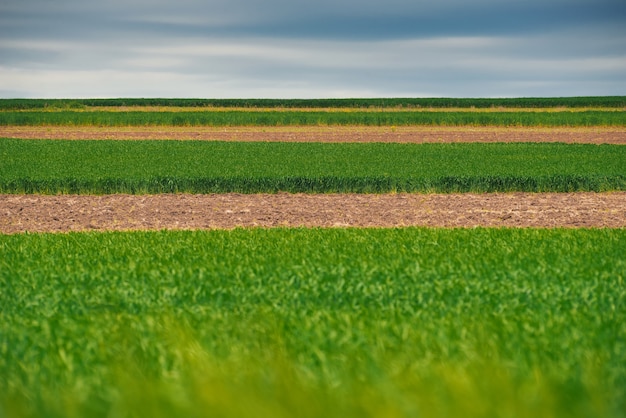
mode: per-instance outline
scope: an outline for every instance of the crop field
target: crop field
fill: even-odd
[[[327,99],[311,100],[227,99],[0,99],[0,127],[6,128],[0,139],[0,417],[434,417],[519,417],[626,418],[626,146],[626,97],[574,97],[501,99]],[[398,143],[396,132],[417,129],[426,136],[465,135],[460,142]],[[435,213],[435,227],[419,227],[406,221]],[[213,139],[219,130],[245,136],[247,141]],[[206,140],[177,139],[181,128],[190,136],[209,128]],[[336,141],[334,133],[355,131],[349,142]],[[249,227],[285,225],[288,218],[301,227]],[[358,224],[366,217],[368,228],[344,227]],[[140,225],[133,232],[118,225]],[[510,144],[510,132],[522,139]],[[454,205],[466,204],[459,216]],[[127,142],[119,130],[133,134]],[[495,223],[478,222],[489,215]],[[489,142],[474,140],[488,134]]]
[[[534,126],[626,126],[626,97],[588,97],[583,98],[471,99],[389,99],[245,100],[159,99],[99,99],[65,100],[5,99],[0,101],[0,126],[349,126],[353,125],[368,126]]]
[[[262,143],[187,141],[52,141],[0,139],[0,193],[166,193],[180,192],[195,193],[221,193],[234,192],[255,193],[284,191],[293,192],[434,192],[595,191],[626,190],[626,147],[614,145],[512,144],[376,144]],[[80,161],[80,164],[67,164],[68,161]]]
[[[344,108],[348,109],[371,108],[400,108],[404,107],[413,109],[426,108],[483,108],[487,109],[500,108],[586,108],[590,107],[611,108],[626,108],[626,96],[602,96],[596,97],[528,98],[387,98],[368,98],[360,99],[356,98],[334,99],[198,99],[132,98],[104,99],[0,99],[0,110],[35,109],[77,109],[107,107],[138,107],[147,106],[170,107],[205,108],[215,107],[220,108],[236,107],[241,108]]]
[[[0,401],[6,416],[109,416],[114,411],[122,416],[465,416],[472,417],[493,416],[622,416],[626,406],[626,291],[624,285],[626,234],[624,230],[403,229],[257,229],[224,231],[51,234],[0,236],[0,303],[2,310],[0,325]]]
[[[441,126],[626,126],[626,110],[603,110],[542,112],[514,111],[506,112],[442,111],[395,111],[391,112],[373,111],[312,111],[270,110],[266,111],[228,110],[214,111],[161,111],[157,112],[145,111],[55,111],[0,111],[0,126],[56,126],[205,126],[336,126],[354,125],[375,126],[399,126],[418,125]]]

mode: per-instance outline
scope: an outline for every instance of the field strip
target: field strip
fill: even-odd
[[[415,226],[446,227],[597,227],[620,228],[626,227],[626,192],[607,193],[540,193],[466,194],[289,194],[227,194],[205,195],[179,194],[151,195],[61,195],[57,196],[35,195],[0,195],[0,233],[7,234],[25,232],[57,232],[97,230],[198,229],[226,229],[238,227],[392,227]]]
[[[29,112],[33,111],[60,112],[68,111],[75,112],[204,112],[316,112],[341,113],[364,112],[439,112],[443,113],[460,112],[487,113],[518,112],[536,113],[600,111],[609,112],[622,112],[626,109],[622,107],[604,107],[600,106],[574,107],[559,106],[553,107],[522,107],[504,106],[482,107],[434,107],[398,106],[338,107],[267,107],[241,106],[237,107],[223,106],[138,106],[95,106],[73,107],[49,107],[41,109],[0,109],[0,112],[7,111]]]
[[[626,127],[578,127],[574,128],[560,127],[547,128],[533,127],[444,127],[418,126],[324,126],[240,127],[188,127],[152,126],[118,127],[72,126],[0,126],[0,138],[36,139],[116,140],[142,140],[151,139],[235,141],[310,142],[388,142],[411,143],[482,142],[549,142],[611,144],[626,144]]]

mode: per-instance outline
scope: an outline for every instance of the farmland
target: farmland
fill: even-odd
[[[626,100],[623,96],[574,98],[464,99],[332,99],[306,100],[116,99],[0,100],[0,417],[213,417],[553,417],[558,416],[623,418],[626,410],[626,261]]]
[[[31,111],[0,111],[0,125],[29,126],[53,126],[58,125],[81,126],[308,126],[341,126],[350,125],[373,126],[401,126],[418,125],[441,126],[626,126],[626,111],[622,110],[610,111],[604,110],[541,112],[515,111],[505,112],[447,111],[395,111],[391,112],[373,111],[315,111],[269,110],[261,112],[244,110],[198,111],[110,111]]]
[[[157,126],[109,127],[81,126],[0,126],[0,138],[30,139],[127,140],[190,140],[256,142],[298,142],[367,143],[371,142],[388,143],[465,143],[524,142],[543,143],[547,142],[593,144],[607,144],[622,145],[626,144],[626,127],[499,127],[495,126],[483,127],[383,126],[300,126],[260,127],[256,126],[238,127],[161,127]]]
[[[606,145],[520,144],[376,144],[262,143],[177,141],[53,141],[0,139],[0,191],[7,193],[171,193],[176,192],[199,193],[225,193],[232,192],[255,193],[283,191],[317,193],[341,192],[376,193],[396,191],[419,192],[600,191],[626,190],[626,147]],[[67,161],[80,161],[80,164],[67,164]]]
[[[394,228],[410,226],[447,227],[509,227],[626,228],[626,216],[624,212],[626,192],[597,193],[593,192],[575,192],[571,193],[484,193],[429,194],[406,193],[371,194],[298,194],[284,193],[262,194],[184,194],[129,195],[125,194],[93,195],[4,195],[1,206],[0,233],[89,231],[183,229],[213,229],[291,227],[381,227]]]
[[[212,126],[414,126],[418,125],[441,126],[626,126],[626,97],[611,97],[597,98],[586,98],[520,99],[396,99],[274,100],[130,99],[38,100],[0,100],[0,126]]]
[[[113,233],[0,236],[1,268],[0,399],[8,416],[108,416],[110,410],[135,416],[147,414],[160,416],[378,416],[392,414],[400,416],[619,416],[625,407],[626,321],[624,282],[625,230],[522,230],[493,229],[453,230],[407,228],[403,229],[298,229]]]
[[[311,99],[192,99],[138,98],[99,99],[0,99],[0,110],[35,109],[77,109],[111,107],[142,107],[146,106],[159,107],[216,108],[288,108],[292,109],[331,108],[357,109],[368,108],[408,108],[412,109],[429,108],[443,109],[452,108],[471,108],[492,109],[501,107],[508,108],[586,108],[590,107],[609,108],[626,108],[626,96],[602,96],[600,97],[523,98],[379,98]]]

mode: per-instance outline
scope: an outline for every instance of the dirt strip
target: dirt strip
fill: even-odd
[[[0,195],[0,233],[8,234],[23,232],[59,232],[93,230],[194,229],[216,229],[240,227],[274,227],[278,226],[331,227],[393,227],[412,226],[457,227],[626,227],[626,192],[607,193],[544,193],[462,194],[333,194],[317,195],[280,193],[247,195],[241,194],[203,195],[180,194],[158,195],[108,195],[100,196],[78,195],[49,196],[43,195]]]
[[[626,127],[589,127],[572,128],[560,127],[556,128],[526,127],[452,127],[410,126],[406,127],[334,126],[240,127],[144,127],[45,126],[41,127],[17,126],[0,126],[0,137],[30,139],[85,139],[94,140],[105,139],[128,140],[155,139],[235,141],[316,142],[389,142],[412,143],[479,142],[549,142],[611,144],[626,144]]]

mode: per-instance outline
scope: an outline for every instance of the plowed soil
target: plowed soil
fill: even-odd
[[[0,233],[81,231],[88,230],[183,229],[205,229],[247,227],[392,227],[415,226],[450,227],[626,227],[626,192],[609,193],[548,193],[464,194],[336,194],[316,195],[279,193],[254,195],[232,194],[208,195],[175,194],[165,195],[112,195],[98,196],[76,195],[53,196],[33,195],[0,195]]]
[[[292,226],[313,227],[392,227],[415,226],[450,227],[626,227],[626,192],[609,193],[554,193],[540,194],[518,193],[496,194],[396,194],[374,195],[340,194],[314,195],[285,193],[252,195],[231,194],[217,195],[114,195],[104,196],[66,195],[54,196],[32,195],[0,195],[0,233],[81,231],[88,230],[185,229]],[[0,137],[47,139],[105,139],[128,140],[151,139],[252,141],[375,142],[548,142],[614,144],[626,144],[626,128],[512,128],[490,127],[248,127],[215,128],[211,127],[23,127],[0,127]]]
[[[425,126],[391,127],[337,126],[276,127],[91,127],[44,126],[39,127],[4,126],[0,128],[0,137],[31,139],[86,139],[95,140],[104,139],[127,140],[154,139],[234,141],[256,141],[325,142],[399,142],[410,143],[441,142],[541,142],[584,143],[607,144],[626,144],[626,127],[558,128],[496,127],[431,127]]]

